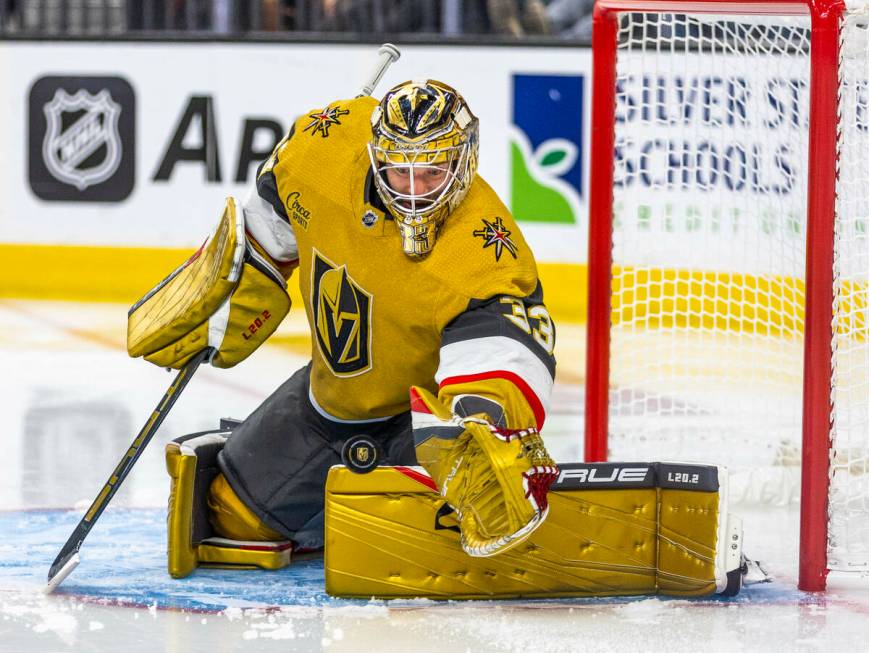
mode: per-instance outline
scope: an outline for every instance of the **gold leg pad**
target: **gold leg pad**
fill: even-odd
[[[210,485],[208,496],[209,521],[218,535],[236,540],[251,541],[281,541],[285,538],[262,522],[238,497],[222,473],[218,473]]]
[[[594,481],[577,488],[564,487],[549,493],[550,517],[527,540],[506,553],[486,558],[470,557],[462,550],[456,515],[434,488],[433,481],[413,468],[381,467],[366,475],[353,474],[343,467],[334,467],[329,474],[326,491],[325,581],[329,595],[366,598],[422,597],[448,599],[633,595],[662,593],[683,596],[707,595],[716,592],[716,565],[720,517],[719,492],[714,490],[665,488],[655,482],[635,483],[639,474],[655,465],[636,464],[621,471],[627,480],[604,486],[592,472],[586,475]]]
[[[192,542],[192,522],[193,496],[196,467],[196,457],[182,454],[180,445],[172,441],[166,447],[166,464],[171,481],[167,521],[167,561],[169,574],[175,578],[183,578],[193,572],[197,566],[197,554]]]
[[[716,591],[715,565],[719,516],[719,494],[715,492],[704,492],[668,489],[660,489],[659,540],[658,553],[659,587],[660,593],[684,596],[698,596],[707,595]]]
[[[219,538],[210,538],[203,541],[197,548],[198,560],[203,566],[237,568],[258,568],[270,570],[277,570],[287,566],[291,563],[292,541],[272,542],[244,542]]]
[[[656,589],[656,488],[636,490],[626,502],[625,491],[612,490],[550,493],[550,516],[529,539],[507,553],[487,558],[470,557],[462,550],[454,516],[442,498],[427,487],[386,467],[361,477],[339,468],[332,468],[327,485],[325,566],[327,593],[337,596],[360,597],[423,597],[447,599],[629,595],[653,593]],[[372,492],[376,486],[386,491]]]
[[[171,442],[166,446],[166,463],[171,482],[167,523],[167,561],[169,574],[175,578],[183,578],[189,575],[201,564],[217,567],[279,569],[290,564],[293,543],[288,540],[260,541],[259,536],[281,537],[263,525],[258,529],[259,520],[247,511],[243,524],[252,525],[249,531],[252,535],[250,540],[210,537],[194,542],[194,489],[197,472],[197,456],[194,452],[195,441],[190,440],[182,444]],[[222,507],[238,507],[228,497],[242,505],[233,492],[230,498],[225,490],[221,495]],[[225,480],[222,485],[218,482],[216,486],[230,489]],[[204,498],[199,510],[207,510]],[[228,522],[229,514],[222,514],[223,520]]]

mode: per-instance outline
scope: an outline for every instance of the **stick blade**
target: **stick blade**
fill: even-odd
[[[53,574],[50,572],[47,584],[43,590],[45,594],[51,594],[74,570],[78,566],[80,559],[78,552],[74,552]]]

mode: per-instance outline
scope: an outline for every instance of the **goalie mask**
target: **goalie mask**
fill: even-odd
[[[394,217],[402,238],[403,251],[409,256],[423,257],[433,249],[438,230],[448,215],[464,199],[476,172],[478,153],[478,120],[471,112],[462,96],[453,88],[437,80],[405,81],[389,90],[372,114],[373,138],[368,148],[378,194]]]

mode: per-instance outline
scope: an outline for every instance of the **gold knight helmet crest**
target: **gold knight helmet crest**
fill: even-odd
[[[314,312],[316,341],[321,354],[335,376],[354,376],[368,371],[371,367],[370,343],[371,311],[372,298],[348,274],[346,267],[334,265],[315,249],[314,257],[311,305]]]

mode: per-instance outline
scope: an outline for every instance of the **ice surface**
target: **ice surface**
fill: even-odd
[[[515,602],[354,601],[330,599],[322,593],[322,564],[314,559],[276,573],[201,571],[180,582],[165,575],[164,520],[168,481],[163,466],[163,445],[174,436],[213,427],[220,416],[243,417],[307,358],[304,347],[267,345],[233,370],[201,369],[82,548],[82,563],[53,596],[41,594],[49,564],[172,379],[169,374],[124,354],[126,306],[0,301],[0,406],[4,428],[0,483],[0,653],[31,651],[361,651],[610,651],[614,649],[665,651],[865,650],[869,629],[869,593],[863,584],[835,585],[827,594],[813,595],[796,591],[797,510],[794,504],[743,508],[748,553],[766,561],[776,582],[748,590],[735,600],[677,600],[657,598]],[[559,330],[559,381],[543,437],[558,461],[580,459],[582,331],[567,324]],[[304,342],[305,326],[296,315],[284,328],[284,342]]]

